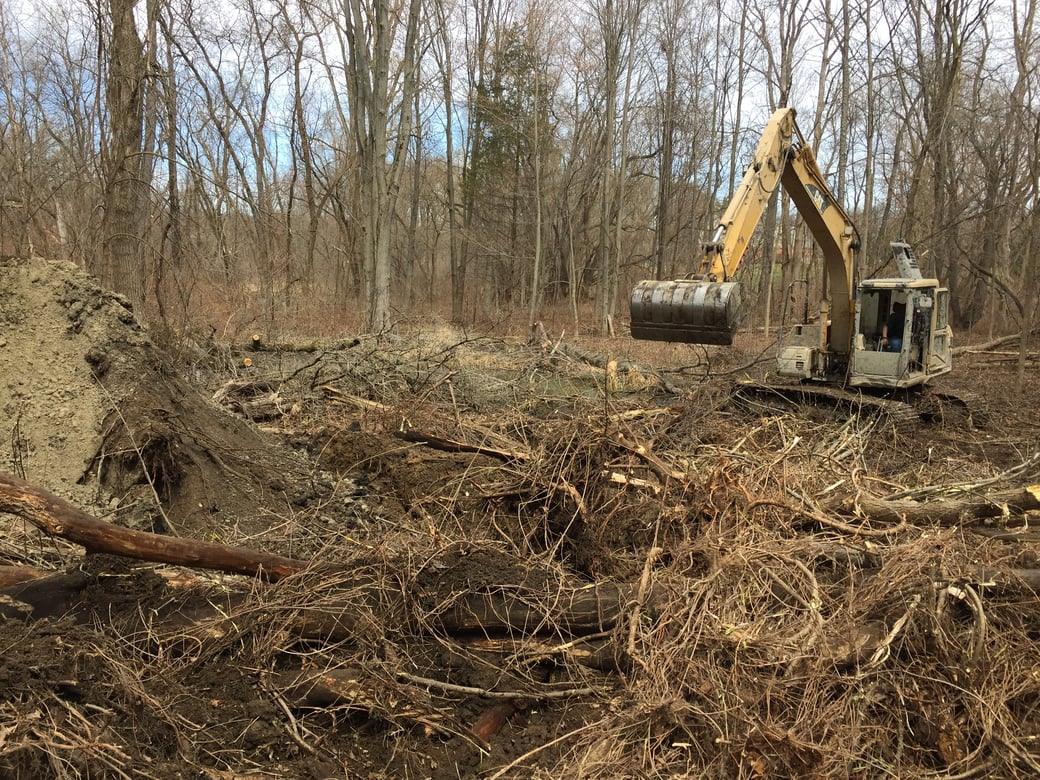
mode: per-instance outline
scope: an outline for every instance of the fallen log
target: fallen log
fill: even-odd
[[[0,587],[0,616],[7,619],[16,618],[40,619],[65,615],[81,600],[83,591],[94,579],[88,574],[80,570],[73,570],[66,572],[57,572],[41,577],[35,577],[19,583]]]
[[[630,441],[622,432],[618,431],[614,435],[614,441],[621,447],[640,458],[663,480],[674,480],[683,481],[687,476],[684,472],[672,467],[651,451],[649,446],[637,441]]]
[[[341,351],[351,349],[360,345],[361,341],[358,337],[341,339],[329,342],[316,341],[295,343],[285,342],[267,343],[261,334],[256,333],[251,336],[249,343],[240,348],[244,350],[267,352],[297,352],[308,353]]]
[[[1021,590],[1021,584],[1035,594],[1040,594],[1040,569],[1015,569],[1008,571],[984,571],[980,573],[979,581],[985,585],[991,584],[999,588],[1005,588],[1014,591]]]
[[[481,454],[507,462],[516,461],[530,461],[532,457],[531,453],[520,449],[508,449],[498,448],[482,445],[475,445],[430,434],[426,434],[416,431],[409,430],[394,432],[394,436],[403,440],[424,445],[442,451],[451,452]]]
[[[114,554],[130,558],[262,577],[273,581],[308,568],[308,562],[246,548],[229,546],[211,542],[168,536],[125,528],[97,519],[64,500],[15,476],[0,471],[0,511],[22,517],[49,535],[63,538],[84,547],[88,552]]]
[[[494,630],[518,630],[527,635],[563,632],[577,636],[613,630],[637,595],[634,586],[601,583],[580,588],[562,588],[554,594],[537,594],[517,589],[504,589],[488,593],[465,594],[436,618],[441,627],[449,634]],[[665,599],[663,588],[652,588],[646,599],[645,608],[651,612]]]
[[[267,379],[247,377],[245,378],[233,378],[224,383],[212,396],[213,401],[255,422],[261,422],[277,419],[292,411],[293,405],[284,399],[275,385]]]
[[[1018,333],[1000,337],[982,343],[963,345],[951,348],[952,354],[957,355],[967,353],[985,353],[991,351],[996,348],[1020,342],[1022,334]],[[1034,331],[1033,336],[1039,335]]]
[[[938,500],[924,502],[902,499],[887,499],[867,493],[861,493],[854,497],[843,497],[828,503],[824,508],[845,514],[865,516],[875,521],[896,523],[903,522],[949,526],[961,525],[1040,509],[1040,484],[998,491],[982,495],[967,494],[962,498]]]
[[[313,563],[255,550],[128,529],[95,518],[70,503],[13,475],[0,472],[0,511],[24,518],[46,533],[81,545],[90,553],[105,553],[140,560],[249,575],[275,581],[316,568]],[[631,586],[606,583],[580,587],[562,586],[557,593],[541,594],[505,586],[498,590],[466,594],[451,601],[445,610],[430,619],[446,633],[517,632],[528,634],[566,632],[576,636],[612,630],[635,595]],[[301,610],[296,617],[297,630],[303,635],[345,638],[355,629],[359,606],[356,596],[339,604],[326,603],[318,615],[312,610]],[[67,599],[54,598],[55,607],[46,607],[38,600],[36,609],[48,612],[67,603]],[[342,571],[344,566],[323,564],[322,572]],[[652,611],[656,594],[649,594],[646,607]],[[351,587],[364,589],[366,582],[350,582]]]
[[[499,731],[511,715],[532,702],[588,695],[596,692],[592,688],[498,691],[453,684],[400,672],[396,673],[393,680],[357,667],[342,667],[333,669],[274,674],[270,679],[293,708],[319,708],[340,707],[362,711],[372,716],[412,721],[434,731],[447,735],[453,733],[445,714],[435,706],[431,690],[499,700],[478,718],[463,737],[477,740],[479,747],[486,748],[491,737]]]
[[[324,709],[335,707],[364,712],[367,716],[394,721],[406,721],[422,725],[430,732],[450,736],[454,731],[446,726],[444,714],[437,710],[428,694],[416,688],[394,690],[388,687],[387,681],[358,668],[348,667],[314,672],[305,672],[294,674],[274,674],[270,680],[278,689],[290,707]]]
[[[22,566],[2,565],[0,568],[0,588],[4,588],[48,575],[50,572],[29,566]]]

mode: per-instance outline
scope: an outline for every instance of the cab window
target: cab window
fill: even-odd
[[[947,327],[948,319],[948,312],[949,294],[948,290],[937,290],[936,303],[937,308],[936,315],[936,328],[943,329]]]

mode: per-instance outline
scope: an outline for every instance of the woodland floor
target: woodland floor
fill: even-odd
[[[422,332],[313,344],[155,344],[119,300],[67,265],[7,260],[0,273],[0,418],[7,447],[0,467],[118,525],[277,553],[314,564],[277,582],[97,554],[43,534],[15,513],[0,515],[0,563],[60,581],[60,593],[48,601],[11,585],[0,590],[0,777],[307,778],[855,778],[1036,777],[1040,768],[1040,602],[1022,577],[1040,567],[1036,509],[1007,498],[1040,482],[1040,369],[1030,360],[1024,396],[1015,395],[1015,345],[963,353],[937,388],[973,397],[968,411],[947,398],[911,399],[928,413],[916,422],[869,407],[783,404],[739,391],[739,380],[768,373],[770,348],[748,337],[727,350],[555,336],[530,339],[486,337],[433,326]]]

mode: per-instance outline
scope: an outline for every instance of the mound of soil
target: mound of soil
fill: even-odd
[[[90,279],[71,265],[43,261],[6,258],[0,265],[0,362],[0,407],[12,447],[3,449],[2,468],[50,488],[54,493],[91,506],[97,498],[97,489],[84,479],[101,444],[102,423],[113,404],[97,381],[87,356],[97,345],[121,342],[135,351],[147,341],[125,301],[92,286]]]
[[[316,496],[314,469],[297,453],[277,445],[246,422],[228,414],[191,385],[150,340],[125,299],[99,287],[95,280],[73,265],[39,259],[3,259],[0,266],[0,390],[0,406],[12,446],[4,450],[1,467],[79,505],[115,515],[117,522],[179,533],[200,533],[242,525],[249,532],[261,531],[271,520],[264,514],[304,505]]]

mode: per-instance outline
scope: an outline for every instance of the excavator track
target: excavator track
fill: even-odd
[[[881,416],[889,423],[898,427],[914,426],[922,422],[935,423],[967,421],[969,427],[983,427],[987,419],[981,397],[971,393],[954,392],[927,387],[890,394],[875,394],[843,389],[839,387],[807,383],[758,382],[749,380],[738,384],[733,394],[734,401],[747,408],[786,411],[802,408],[825,410],[843,417],[863,414]]]
[[[955,391],[930,387],[925,387],[917,405],[922,420],[933,423],[964,424],[969,428],[985,428],[989,421],[989,415],[984,398],[976,393],[968,391]]]

